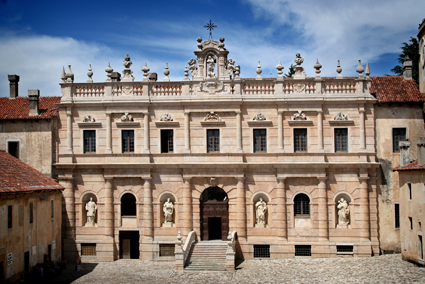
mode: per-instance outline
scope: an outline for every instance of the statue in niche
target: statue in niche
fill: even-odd
[[[89,202],[87,202],[85,208],[87,211],[87,221],[85,225],[86,226],[95,226],[95,222],[94,221],[97,209],[97,204],[94,202],[92,197],[91,197]]]
[[[174,206],[172,202],[171,203],[170,198],[168,198],[166,202],[165,202],[163,206],[164,218],[164,225],[171,225],[173,222],[173,214]]]
[[[350,227],[349,222],[349,206],[347,202],[344,198],[341,198],[338,202],[337,208],[338,210],[338,221],[337,228],[348,228]]]
[[[215,66],[214,59],[210,54],[207,59],[208,70],[208,74],[207,74],[209,78],[215,78],[215,71],[214,73]]]
[[[265,201],[261,198],[260,199],[255,205],[256,217],[256,227],[264,227],[266,224],[266,219],[267,205]]]

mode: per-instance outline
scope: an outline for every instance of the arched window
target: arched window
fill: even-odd
[[[294,215],[302,217],[303,216],[309,216],[310,214],[310,202],[309,197],[305,194],[299,194],[295,197],[294,202]]]
[[[123,195],[121,199],[121,216],[136,216],[136,199],[134,195],[130,193],[127,193]]]

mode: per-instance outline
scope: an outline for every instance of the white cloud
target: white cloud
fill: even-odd
[[[324,0],[320,1],[314,0],[295,1],[283,0],[246,0],[252,5],[256,18],[265,18],[272,21],[272,25],[277,30],[286,25],[292,26],[298,33],[298,37],[291,40],[290,46],[304,49],[306,53],[301,55],[306,59],[304,64],[307,68],[315,63],[317,57],[323,66],[322,75],[335,75],[336,61],[340,59],[345,74],[352,74],[356,64],[357,59],[363,59],[362,63],[378,60],[379,55],[386,53],[399,53],[401,44],[416,35],[418,25],[424,16],[425,1],[409,0],[402,1],[396,0],[360,0],[356,1]],[[298,39],[307,40],[307,44],[301,46],[297,43]]]

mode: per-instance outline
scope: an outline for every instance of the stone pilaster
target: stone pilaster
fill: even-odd
[[[242,127],[241,123],[242,123],[241,115],[241,111],[236,111],[236,128],[237,144],[236,151],[237,153],[241,153],[243,152],[242,145]]]
[[[144,235],[145,239],[150,239],[150,241],[153,237],[153,222],[152,201],[151,179],[151,178],[144,178]]]
[[[246,220],[246,199],[244,183],[245,178],[243,177],[237,177],[237,209],[237,233],[239,238],[246,239],[247,235]]]
[[[284,140],[283,129],[283,111],[278,111],[278,152],[280,153],[284,153],[284,143],[283,138]]]
[[[318,152],[324,152],[323,139],[323,110],[318,110]]]
[[[66,213],[63,217],[64,217],[64,221],[65,227],[64,225],[65,233],[65,238],[75,238],[75,195],[73,187],[73,178],[71,177],[62,181],[65,183],[65,189],[63,192],[64,199],[65,203],[64,205]]]
[[[182,225],[182,234],[187,237],[190,231],[192,231],[193,225],[192,204],[192,194],[190,180],[192,179],[184,177],[183,179],[184,183],[183,190],[183,197],[182,201],[183,205],[183,211],[181,215]]]
[[[278,230],[278,237],[281,238],[287,239],[287,230],[286,209],[286,195],[285,182],[285,178],[277,178],[277,183],[276,202],[277,206],[276,213],[276,219]]]
[[[104,203],[105,209],[104,215],[105,225],[105,235],[108,237],[113,237],[114,235],[114,211],[113,202],[114,198],[113,195],[112,182],[112,178],[106,178],[105,176],[104,193],[105,199]]]
[[[319,234],[319,238],[322,240],[327,240],[328,238],[328,220],[327,199],[327,177],[318,177],[319,182],[318,187],[317,201],[318,205],[318,220]]]
[[[191,149],[190,151],[190,114],[189,112],[185,112],[184,114],[184,118],[185,136],[185,153],[190,153]]]
[[[106,136],[107,134],[106,141],[106,149],[105,154],[112,154],[112,140],[111,123],[111,113],[106,113]]]
[[[67,118],[67,154],[73,154],[72,139],[73,139],[72,134],[72,109],[69,107],[68,107],[66,112]]]
[[[145,112],[143,113],[144,117],[144,153],[150,153],[150,145],[149,128],[149,112]]]
[[[359,224],[361,241],[369,241],[370,239],[369,206],[368,180],[370,178],[367,176],[361,175],[359,178],[360,185],[359,192],[359,214],[357,220]]]
[[[365,109],[359,109],[360,123],[360,151],[366,151],[366,144],[365,127]]]

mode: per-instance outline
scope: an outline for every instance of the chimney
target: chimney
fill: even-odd
[[[410,164],[410,143],[407,139],[399,142],[400,156],[400,167],[406,166],[406,165]]]
[[[8,75],[8,79],[10,82],[10,99],[14,99],[18,97],[18,85],[20,77],[17,75]]]
[[[403,76],[405,80],[411,80],[413,79],[412,74],[412,61],[409,57],[407,54],[403,63]]]
[[[421,166],[425,164],[425,138],[418,138],[419,142],[417,145],[418,147],[418,166]]]
[[[29,104],[30,102],[29,108],[30,106],[29,112],[29,116],[38,116],[39,114],[39,101],[40,91],[38,90],[28,90]]]

